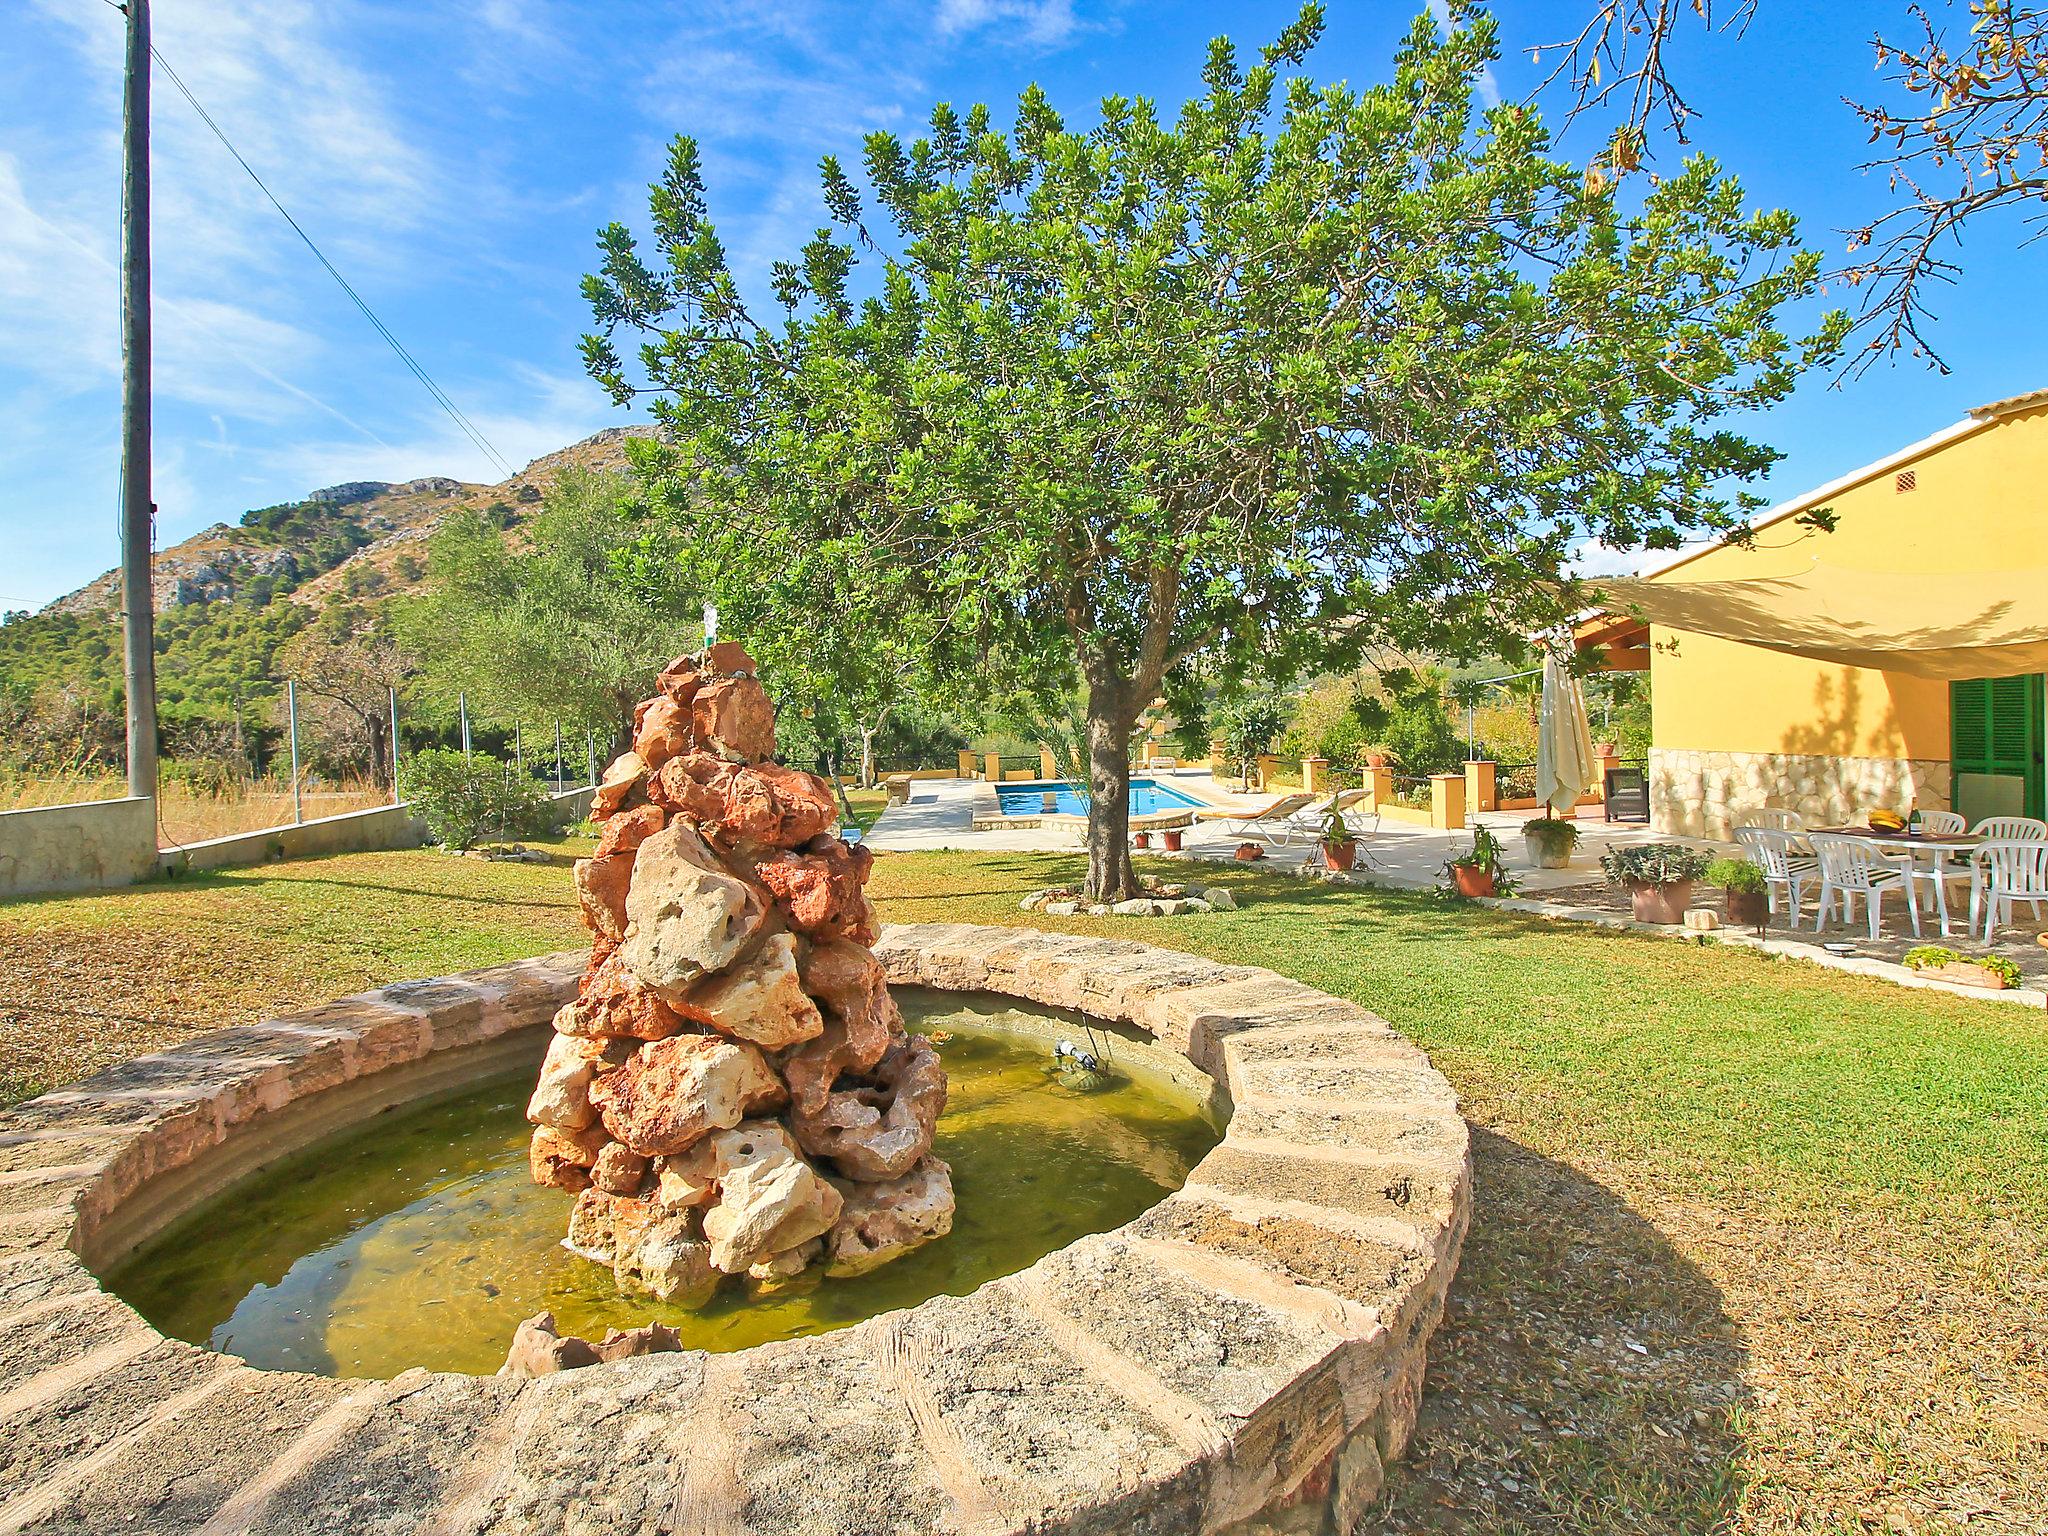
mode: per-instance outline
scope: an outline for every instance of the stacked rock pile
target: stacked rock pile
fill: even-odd
[[[594,947],[576,1000],[563,1008],[529,1108],[533,1178],[576,1195],[566,1246],[613,1269],[620,1287],[699,1305],[730,1275],[774,1286],[820,1265],[827,1275],[860,1274],[950,1231],[954,1199],[948,1167],[929,1152],[948,1086],[930,1041],[906,1033],[871,947],[878,927],[864,888],[873,855],[838,838],[832,792],[818,776],[774,764],[774,710],[743,648],[727,641],[670,664],[637,712],[633,748],[607,767],[590,813],[603,829],[594,857],[576,863],[575,884]]]

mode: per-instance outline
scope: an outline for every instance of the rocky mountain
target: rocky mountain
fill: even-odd
[[[368,596],[402,592],[416,586],[424,575],[428,540],[451,513],[464,506],[482,511],[505,527],[518,524],[539,504],[545,491],[566,468],[626,472],[625,442],[652,429],[631,425],[605,429],[577,443],[535,459],[515,475],[491,486],[431,475],[401,483],[355,481],[309,491],[300,501],[246,512],[237,524],[218,522],[155,555],[153,588],[158,611],[242,597],[320,605],[332,594]],[[111,571],[48,605],[42,612],[79,615],[116,612],[119,605],[119,572]]]

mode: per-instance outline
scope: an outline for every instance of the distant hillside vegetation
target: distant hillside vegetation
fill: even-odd
[[[332,603],[372,602],[418,590],[425,578],[428,542],[447,517],[459,508],[474,508],[500,527],[516,526],[539,505],[547,487],[568,467],[627,473],[624,443],[648,427],[612,428],[538,459],[499,485],[480,485],[434,475],[397,484],[362,480],[316,490],[297,501],[246,511],[234,524],[218,522],[158,554],[153,563],[159,704],[167,739],[210,722],[266,723],[275,707],[274,653],[314,613]],[[42,755],[89,763],[118,745],[123,699],[118,573],[111,571],[38,611],[0,617],[0,733],[41,732]],[[10,766],[0,749],[0,772]]]

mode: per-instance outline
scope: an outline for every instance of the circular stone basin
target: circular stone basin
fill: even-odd
[[[611,1270],[567,1251],[560,1240],[570,1197],[532,1182],[527,1156],[533,1065],[452,1097],[397,1110],[290,1155],[189,1211],[103,1278],[163,1333],[235,1355],[259,1367],[387,1379],[411,1367],[486,1374],[496,1370],[520,1321],[548,1309],[562,1332],[593,1339],[654,1320],[677,1327],[684,1347],[723,1352],[827,1331],[943,1294],[963,1295],[1083,1236],[1126,1223],[1175,1189],[1219,1138],[1223,1119],[1210,1082],[1147,1041],[1121,1038],[1066,1011],[901,987],[896,996],[911,1031],[936,1036],[951,1086],[935,1149],[951,1167],[959,1204],[951,1234],[866,1275],[757,1296],[730,1281],[710,1306],[694,1309],[617,1291]],[[1052,1041],[1094,1042],[1108,1070],[1082,1075],[1052,1066]]]
[[[450,1536],[650,1535],[891,1536],[896,1533],[1286,1536],[1358,1528],[1416,1423],[1429,1336],[1441,1317],[1470,1213],[1469,1139],[1449,1086],[1418,1050],[1368,1011],[1268,971],[1081,935],[931,923],[886,928],[875,950],[893,985],[1001,995],[1117,1024],[1190,1086],[1228,1097],[1228,1125],[1178,1188],[1115,1228],[1075,1238],[1012,1273],[827,1331],[724,1352],[684,1349],[527,1380],[411,1369],[385,1381],[266,1369],[161,1333],[98,1280],[206,1202],[309,1146],[530,1068],[586,957],[571,953],[377,990],[143,1056],[0,1114],[0,1530],[302,1536],[418,1531]]]

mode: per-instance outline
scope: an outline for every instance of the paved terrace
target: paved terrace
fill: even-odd
[[[1596,809],[1580,815],[1581,838],[1567,868],[1547,871],[1530,865],[1519,829],[1531,810],[1485,812],[1474,818],[1501,838],[1507,866],[1520,883],[1520,897],[1550,916],[1621,924],[1630,920],[1628,895],[1604,884],[1599,855],[1613,843],[1675,841],[1731,858],[1741,853],[1735,844],[1696,838],[1661,837],[1639,824],[1607,824]],[[936,850],[1078,852],[1079,832],[1066,826],[983,832],[973,830],[973,802],[982,785],[974,781],[932,780],[914,782],[909,803],[888,808],[867,839],[879,851]],[[1953,933],[1943,939],[1932,913],[1923,913],[1924,937],[1913,938],[1899,896],[1884,898],[1884,936],[1872,942],[1860,909],[1855,923],[1832,922],[1817,934],[1813,927],[1813,886],[1796,933],[1782,916],[1772,921],[1765,944],[1771,949],[1898,981],[1908,976],[1896,962],[1917,942],[1940,943],[1969,954],[1985,948],[1967,933],[1967,885],[1959,880],[1950,887]],[[1454,854],[1470,847],[1471,832],[1452,833],[1384,818],[1369,836],[1362,837],[1354,876],[1359,882],[1409,889],[1431,889],[1446,883],[1441,867]],[[1965,988],[1944,988],[2041,1004],[2048,982],[2048,949],[2035,941],[2035,930],[2048,928],[2023,907],[1991,948],[2019,965],[2023,973],[2022,993],[1988,994]],[[1193,825],[1183,833],[1183,856],[1228,861],[1242,839],[1212,822]],[[1315,855],[1314,845],[1299,834],[1290,844],[1268,847],[1264,865],[1301,872]],[[1231,800],[1204,770],[1151,773],[1160,781],[1196,780],[1204,797]],[[1819,946],[1829,942],[1854,944],[1851,956],[1827,956]],[[1697,904],[1719,907],[1719,892],[1701,890]],[[1233,802],[1256,807],[1271,796]]]

